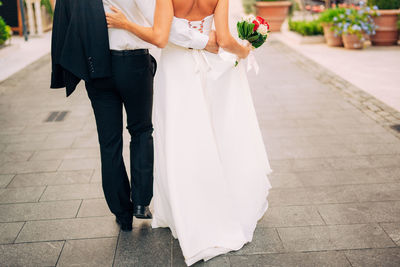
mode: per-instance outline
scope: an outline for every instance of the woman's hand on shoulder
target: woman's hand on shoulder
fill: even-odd
[[[124,16],[123,12],[118,9],[114,7],[109,8],[114,12],[112,13],[106,13],[106,17],[107,23],[108,28],[115,28],[126,29],[129,22],[125,15]]]

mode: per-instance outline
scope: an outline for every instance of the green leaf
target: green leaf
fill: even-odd
[[[255,24],[251,23],[252,24],[246,24],[248,33],[247,32],[247,36],[251,35],[253,32],[253,31]]]
[[[252,43],[252,42],[256,41],[259,37],[258,35],[254,35],[254,36],[247,37],[249,38],[247,40]]]
[[[254,42],[252,43],[253,47],[258,48],[262,45],[263,45],[266,39],[266,37],[261,35],[262,34],[258,35],[258,39]]]
[[[245,39],[245,32],[244,25],[245,27],[245,22],[239,22],[237,25],[239,36],[240,39]]]

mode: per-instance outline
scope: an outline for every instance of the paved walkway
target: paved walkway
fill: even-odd
[[[244,247],[241,251],[216,258],[203,266],[400,266],[400,140],[386,123],[373,120],[368,109],[357,101],[365,96],[333,74],[309,61],[273,38],[267,46],[256,51],[261,67],[259,75],[249,74],[257,112],[274,173],[270,178],[273,186],[269,197],[270,207],[266,215],[259,223],[252,243]],[[0,112],[0,234],[0,266],[185,266],[178,244],[167,229],[151,229],[148,222],[136,220],[134,230],[130,233],[120,232],[104,202],[99,173],[100,163],[94,119],[88,99],[82,84],[70,98],[65,98],[65,90],[49,90],[50,59],[48,55],[1,83]],[[64,120],[45,122],[51,111],[69,111]]]
[[[51,41],[51,32],[47,32],[42,35],[37,35],[29,36],[28,41],[25,41],[23,37],[19,36],[12,36],[11,41],[7,41],[7,45],[0,49],[0,82],[1,82],[22,69],[39,59],[46,54],[50,53]],[[1,87],[0,90],[1,93]]]
[[[300,44],[294,41],[285,34],[277,34],[277,38],[295,50],[321,65],[348,81],[357,86],[398,111],[400,111],[400,46],[391,46],[383,47],[369,46],[362,50],[350,50],[339,47],[330,47],[325,44]]]

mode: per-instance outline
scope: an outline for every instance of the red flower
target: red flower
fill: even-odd
[[[258,20],[256,18],[255,21],[254,19],[252,23],[254,24],[253,32],[255,32],[258,28],[260,24]]]
[[[270,29],[270,25],[265,21],[264,25],[266,25],[268,30]]]
[[[257,15],[256,20],[261,24],[265,24],[265,21],[262,17],[258,16]]]

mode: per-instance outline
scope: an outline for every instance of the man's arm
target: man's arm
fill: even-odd
[[[210,36],[205,35],[194,29],[192,29],[184,22],[186,21],[174,17],[172,22],[169,39],[170,42],[183,47],[197,49],[205,49],[210,52],[217,53],[218,51],[218,47],[215,36],[215,33],[211,33]],[[155,0],[136,0],[136,3],[139,9],[149,24],[152,25],[154,20]]]

